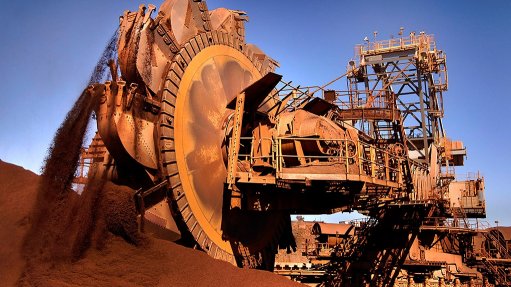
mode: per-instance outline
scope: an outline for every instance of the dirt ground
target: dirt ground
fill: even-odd
[[[125,235],[130,232],[130,222],[117,227],[107,220],[103,222],[97,218],[107,218],[126,215],[119,215],[115,208],[100,216],[96,216],[92,223],[107,226],[102,229],[104,233],[97,235],[97,228],[87,245],[80,245],[81,251],[70,257],[59,256],[61,243],[64,250],[69,247],[65,238],[68,231],[73,234],[78,230],[75,226],[70,226],[49,237],[34,232],[36,238],[30,238],[29,242],[42,242],[38,248],[33,248],[34,244],[28,244],[24,238],[36,221],[33,211],[41,178],[35,174],[20,167],[0,161],[0,259],[0,276],[3,286],[216,286],[304,286],[272,273],[263,271],[239,269],[227,263],[213,259],[201,252],[183,247],[171,242],[160,240],[141,235],[135,239]],[[61,201],[56,209],[69,218],[81,213],[80,208],[99,207],[109,203],[107,193],[106,199],[96,204],[83,204],[79,196],[72,196],[72,200]],[[62,218],[64,224],[88,224],[88,223]]]
[[[24,260],[21,252],[23,239],[30,226],[29,214],[34,204],[38,186],[39,178],[36,174],[17,166],[0,161],[0,259],[0,277],[4,286],[13,286],[19,277],[24,267]]]

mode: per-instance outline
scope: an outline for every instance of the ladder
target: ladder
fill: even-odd
[[[386,204],[375,210],[374,214],[356,234],[336,250],[327,272],[331,272],[323,286],[333,287],[356,286],[392,286],[400,272],[400,268],[405,260],[411,246],[418,235],[423,218],[430,217],[435,210],[434,205],[427,203],[411,203],[406,205],[392,204]]]
[[[508,275],[503,266],[499,266],[499,265],[492,262],[493,255],[488,253],[483,247],[482,250],[482,255],[485,257],[481,260],[487,271],[491,277],[493,277],[496,286],[511,286],[511,281]],[[511,255],[507,249],[495,235],[494,236],[490,230],[486,232],[482,232],[482,234],[489,244],[496,248],[498,252],[502,259],[511,259]]]

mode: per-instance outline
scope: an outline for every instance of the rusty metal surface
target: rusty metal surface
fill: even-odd
[[[238,93],[260,76],[253,64],[240,52],[228,46],[208,47],[194,58],[183,76],[177,96],[175,120],[175,129],[177,160],[182,184],[191,208],[199,223],[209,237],[224,250],[231,253],[228,243],[222,240],[221,229],[223,190],[226,174],[225,166],[221,148],[225,133],[222,127],[228,112],[225,107]]]
[[[289,215],[296,212],[311,213],[357,210],[371,217],[362,231],[344,242],[338,253],[350,257],[345,265],[331,272],[334,287],[349,283],[348,277],[360,279],[357,284],[393,284],[405,261],[416,267],[425,260],[436,266],[442,253],[417,251],[416,238],[424,239],[422,233],[432,232],[438,237],[446,231],[452,231],[455,236],[473,236],[473,229],[466,226],[462,229],[450,225],[450,218],[465,223],[467,217],[485,216],[484,180],[454,181],[454,167],[463,165],[466,151],[461,142],[448,140],[443,125],[443,94],[447,89],[447,71],[444,53],[437,48],[433,37],[424,33],[389,40],[372,42],[356,47],[356,59],[349,64],[346,73],[323,86],[295,87],[273,72],[279,64],[256,46],[245,42],[244,22],[248,20],[245,12],[221,8],[209,11],[204,0],[167,0],[159,7],[141,5],[137,11],[123,13],[120,23],[118,49],[118,69],[112,61],[112,81],[94,85],[89,92],[101,100],[96,112],[98,132],[109,154],[104,167],[109,173],[108,179],[132,187],[140,197],[141,213],[162,229],[179,230],[183,239],[213,257],[245,267],[271,269],[279,247],[291,249],[295,247]],[[319,233],[338,232],[346,229],[318,222]],[[329,89],[330,85],[342,79],[347,82],[348,91]],[[378,242],[388,229],[394,231],[395,242]],[[361,278],[360,273],[381,272],[381,279]],[[435,223],[421,229],[429,221],[422,217],[435,217]],[[499,273],[499,267],[479,265]],[[365,263],[355,263],[356,258],[363,258]]]
[[[340,223],[338,224],[332,223],[316,222],[312,228],[312,234],[321,235],[323,234],[328,235],[332,235],[340,237],[349,236],[350,236],[354,235],[355,229],[354,229],[352,224],[346,223]]]

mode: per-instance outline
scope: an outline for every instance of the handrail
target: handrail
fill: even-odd
[[[390,91],[387,89],[374,89],[370,90],[330,90],[336,93],[336,98],[333,103],[338,106],[341,110],[350,109],[363,109],[369,107],[374,108],[397,109],[395,105],[395,99],[390,98],[385,94]],[[312,88],[321,88],[317,86],[307,86],[298,88],[286,89],[280,90],[282,94],[278,94],[279,99],[288,96],[288,92],[295,90],[297,94],[296,98],[288,103],[283,110],[288,110],[299,105],[297,102],[302,102],[305,98],[309,99],[313,94],[309,92]]]
[[[418,47],[422,49],[434,50],[436,47],[435,41],[433,35],[428,35],[424,34],[416,35],[413,33],[408,37],[403,37],[392,39],[384,40],[369,42],[365,45],[360,44],[355,46],[355,53],[357,56],[365,54],[376,51],[397,49],[416,48]]]
[[[461,228],[465,229],[469,229],[475,232],[487,233],[495,227],[491,225],[488,221],[475,218],[466,218],[466,220],[462,220],[458,218],[433,217],[428,217],[430,218],[425,219],[423,225],[428,226],[460,229]]]
[[[404,155],[394,153],[389,150],[380,148],[374,145],[350,139],[333,139],[305,138],[289,136],[285,137],[265,138],[259,141],[270,141],[271,151],[268,155],[254,155],[252,145],[255,144],[252,137],[241,137],[241,146],[246,146],[239,154],[238,160],[250,163],[250,169],[243,172],[253,173],[252,167],[256,164],[256,160],[262,160],[271,166],[275,171],[276,180],[284,178],[291,172],[294,176],[299,176],[301,171],[285,169],[290,160],[301,162],[286,168],[315,167],[320,167],[316,169],[310,169],[302,175],[305,179],[307,174],[337,174],[346,176],[346,180],[350,177],[354,180],[359,180],[378,185],[402,187],[408,184],[405,165],[410,167],[412,183],[416,189],[412,193],[412,199],[417,200],[431,199],[432,184],[427,165],[408,158]],[[315,141],[319,143],[318,147],[323,148],[329,146],[335,146],[334,153],[330,154],[323,153],[315,154],[299,154],[294,151],[290,154],[282,148],[284,142],[292,141],[303,143],[307,141]],[[242,152],[250,150],[250,154]],[[329,170],[327,166],[333,167]]]
[[[482,233],[484,234],[482,235],[489,241],[489,245],[490,244],[497,249],[501,257],[505,258],[506,259],[511,259],[511,255],[506,246],[503,245],[499,239],[493,234],[492,234],[491,230],[487,232]]]
[[[317,138],[305,138],[289,136],[287,137],[280,137],[259,139],[262,141],[271,141],[272,151],[269,155],[254,155],[252,151],[253,149],[251,145],[256,144],[253,137],[244,137],[240,138],[241,146],[246,146],[245,151],[251,150],[250,154],[240,151],[238,161],[248,161],[252,166],[257,159],[263,159],[271,161],[272,165],[276,172],[276,176],[280,177],[285,170],[286,161],[293,158],[306,160],[308,166],[324,166],[329,164],[336,165],[340,164],[345,166],[343,173],[369,177],[370,178],[401,184],[403,183],[403,175],[402,164],[406,159],[405,157],[367,143],[344,138],[323,139]],[[333,154],[306,154],[286,153],[282,148],[283,142],[288,142],[295,141],[302,143],[309,141],[313,141],[318,142],[320,146],[324,147],[329,146],[335,146],[337,151]]]

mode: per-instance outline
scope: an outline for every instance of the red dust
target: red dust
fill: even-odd
[[[42,173],[40,177],[22,168],[0,161],[0,259],[0,276],[3,286],[213,286],[304,286],[271,273],[263,271],[239,269],[225,262],[213,259],[204,253],[183,247],[170,242],[156,239],[138,233],[135,210],[131,190],[98,180],[88,184],[81,196],[70,188],[76,167],[83,138],[91,115],[93,102],[85,93],[79,99],[56,134]]]
[[[20,167],[0,161],[0,214],[2,218],[0,228],[0,257],[0,276],[3,286],[169,286],[283,286],[304,286],[266,271],[240,269],[221,261],[213,259],[201,252],[180,246],[174,243],[147,237],[142,235],[138,246],[127,242],[120,231],[118,236],[107,230],[102,236],[102,244],[94,240],[90,248],[85,250],[80,258],[75,260],[37,260],[39,254],[32,254],[33,258],[29,258],[30,263],[24,271],[24,275],[16,285],[26,263],[22,255],[22,240],[33,220],[30,216],[30,211],[34,204],[40,179],[37,175]],[[122,187],[110,186],[104,200],[99,205],[102,220],[114,220],[115,225],[119,223],[115,218],[125,219],[131,213],[123,208],[122,201],[131,199],[126,197]],[[128,228],[125,232],[129,232],[130,225],[121,224],[113,231]],[[112,204],[112,193],[124,194],[113,197],[120,203]],[[98,225],[111,226],[111,223],[105,222]],[[75,228],[68,225],[71,235]],[[79,195],[76,202],[83,200]],[[105,210],[105,205],[111,206]],[[63,222],[68,221],[62,217]]]

